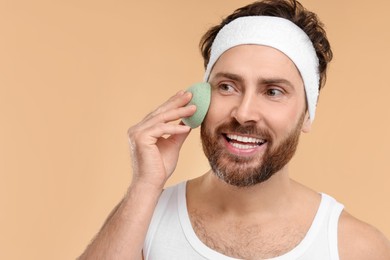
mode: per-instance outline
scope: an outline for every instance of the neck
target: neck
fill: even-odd
[[[271,178],[264,182],[250,187],[237,187],[227,184],[218,178],[211,170],[201,177],[189,183],[188,188],[188,195],[194,199],[206,200],[211,210],[226,214],[241,215],[249,215],[253,213],[266,212],[276,212],[285,209],[285,206],[289,205],[292,194],[292,183],[288,175],[288,168],[286,167],[274,174]]]

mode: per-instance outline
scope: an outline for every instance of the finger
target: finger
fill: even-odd
[[[185,137],[191,130],[189,126],[177,124],[158,124],[144,131],[145,138],[144,138],[146,146],[147,145],[153,145],[157,143],[158,139],[164,136],[170,136],[166,139],[172,138],[170,140],[177,142],[180,146],[180,142],[183,142],[182,138],[186,139],[185,138]],[[178,135],[178,137],[173,137],[171,136],[175,136]]]
[[[146,120],[157,115],[165,112],[169,110],[185,106],[190,101],[192,97],[192,93],[181,90],[175,95],[170,98],[164,103],[152,112],[145,117]]]
[[[190,106],[175,108],[177,109],[172,109],[163,113],[158,114],[144,121],[140,124],[137,126],[141,129],[145,129],[157,124],[174,122],[183,118],[191,116],[195,113],[196,109],[196,105],[190,105]]]
[[[173,143],[179,149],[181,148],[184,142],[190,133],[191,132],[191,128],[190,127],[190,131],[178,134],[172,135],[167,138],[167,140]]]

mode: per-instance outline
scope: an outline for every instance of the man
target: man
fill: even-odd
[[[342,205],[326,194],[320,194],[290,179],[288,175],[288,164],[296,149],[300,133],[309,131],[314,117],[319,90],[325,82],[327,64],[333,57],[325,32],[316,16],[302,7],[298,2],[291,0],[270,1],[264,0],[239,9],[225,19],[221,24],[210,29],[202,39],[201,46],[206,68],[205,79],[211,86],[211,102],[208,113],[201,127],[201,137],[204,151],[212,169],[200,177],[163,190],[165,183],[174,171],[181,146],[190,132],[189,126],[170,122],[193,115],[196,110],[196,106],[187,106],[192,94],[182,91],[177,93],[138,124],[128,129],[133,162],[133,179],[126,195],[109,217],[99,233],[79,259],[297,259],[301,260],[316,259],[390,259],[390,245],[388,240],[377,230],[353,217],[344,210]]]

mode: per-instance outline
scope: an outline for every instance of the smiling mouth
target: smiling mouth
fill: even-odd
[[[267,141],[268,140],[256,138],[252,137],[236,135],[232,134],[224,134],[225,139],[235,148],[243,150],[249,149],[253,149],[258,147],[266,143]]]

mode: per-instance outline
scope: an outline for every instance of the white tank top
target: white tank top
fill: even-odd
[[[208,247],[198,238],[193,229],[188,214],[186,200],[186,181],[164,190],[159,200],[153,215],[151,223],[148,230],[144,245],[143,252],[145,260],[200,260],[204,259],[217,260],[238,260],[238,259],[226,256]],[[321,202],[311,226],[302,241],[294,248],[285,254],[268,260],[339,260],[337,241],[338,220],[344,206],[331,197],[325,194],[321,194],[322,196]]]

